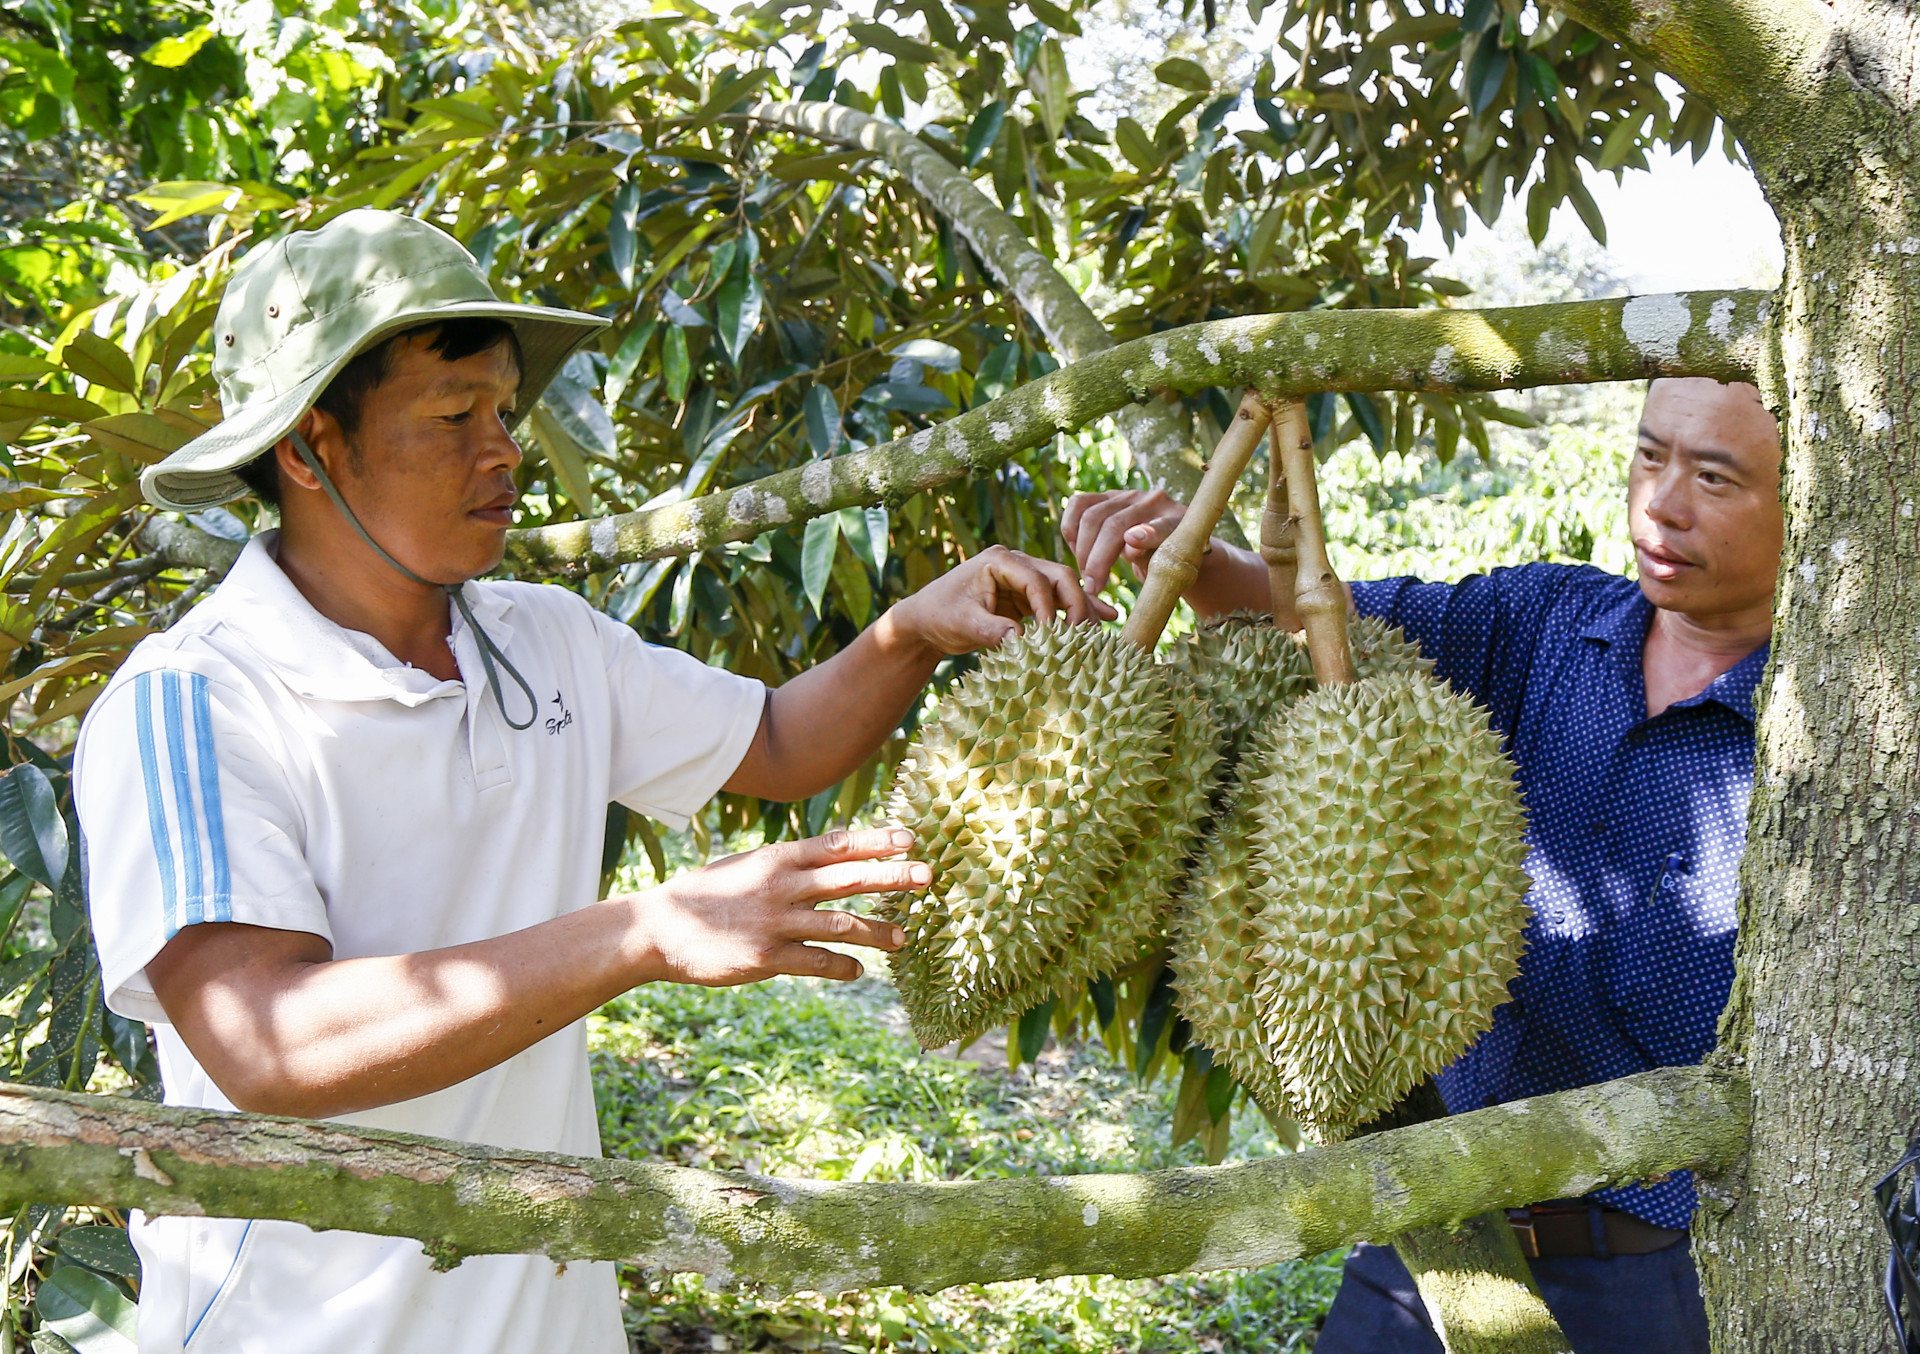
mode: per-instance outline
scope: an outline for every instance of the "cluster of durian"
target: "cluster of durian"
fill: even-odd
[[[1482,709],[1422,671],[1393,672],[1306,694],[1262,724],[1240,769],[1238,811],[1223,817],[1179,923],[1174,955],[1178,1010],[1262,1106],[1295,1119],[1322,1141],[1337,1140],[1388,1109],[1486,1030],[1518,966],[1526,918],[1524,816],[1509,762]]]
[[[893,819],[917,832],[916,855],[935,867],[931,889],[884,898],[880,912],[908,935],[892,966],[914,1032],[927,1047],[968,1039],[1164,949],[1171,929],[1177,1008],[1200,1041],[1264,1109],[1331,1141],[1385,1110],[1484,1030],[1517,966],[1525,917],[1524,820],[1508,762],[1482,711],[1431,677],[1431,666],[1398,630],[1370,617],[1350,622],[1359,683],[1318,691],[1303,641],[1258,617],[1234,616],[1179,641],[1166,663],[1099,628],[1037,625],[990,654],[946,695],[897,774]]]
[[[907,942],[893,957],[894,978],[916,1036],[929,1048],[974,1036],[1132,959],[1164,926],[1164,915],[1193,847],[1215,779],[1219,736],[1207,704],[1136,646],[1099,627],[1036,624],[992,652],[948,692],[898,771],[892,818],[917,833],[916,857],[932,863],[935,882],[924,892],[885,896],[879,913],[906,931]]]

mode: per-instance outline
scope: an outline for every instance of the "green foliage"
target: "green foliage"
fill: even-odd
[[[1552,209],[1566,202],[1603,244],[1605,223],[1582,181],[1582,166],[1613,173],[1643,166],[1652,145],[1691,146],[1697,161],[1710,146],[1717,119],[1709,105],[1687,94],[1672,98],[1657,86],[1654,68],[1555,11],[1527,0],[1286,0],[1275,54],[1254,79],[1255,103],[1268,130],[1240,135],[1271,138],[1296,149],[1300,172],[1334,181],[1373,231],[1395,222],[1416,228],[1430,208],[1449,241],[1465,232],[1468,209],[1491,225],[1508,201],[1524,195],[1527,226],[1535,243],[1544,239]],[[1253,18],[1282,6],[1248,0]]]
[[[869,980],[846,988],[782,978],[747,990],[646,987],[611,1005],[594,1021],[592,1037],[603,1141],[609,1154],[836,1179],[905,1180],[1148,1169],[1197,1161],[1197,1150],[1168,1146],[1169,1096],[1142,1088],[1126,1070],[1087,1050],[1053,1051],[1013,1071],[921,1051],[899,1030],[905,1023],[886,989]],[[641,1351],[705,1348],[714,1334],[740,1348],[999,1351],[1108,1349],[1179,1351],[1300,1349],[1324,1311],[1338,1278],[1338,1256],[1250,1273],[1145,1281],[1084,1278],[962,1287],[925,1298],[885,1292],[763,1300],[746,1294],[705,1292],[694,1279],[624,1272],[623,1285]],[[1276,1147],[1262,1126],[1243,1125],[1235,1156],[1263,1155]]]

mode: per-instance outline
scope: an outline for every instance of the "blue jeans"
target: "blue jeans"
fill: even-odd
[[[1709,1354],[1706,1318],[1689,1246],[1685,1242],[1651,1254],[1609,1258],[1557,1257],[1532,1260],[1533,1272],[1548,1305],[1577,1354]],[[1392,1248],[1362,1243],[1348,1255],[1342,1283],[1314,1348],[1316,1354],[1444,1354],[1411,1275]]]

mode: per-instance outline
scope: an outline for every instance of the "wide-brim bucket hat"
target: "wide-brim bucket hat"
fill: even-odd
[[[397,213],[362,207],[345,213],[314,230],[291,233],[253,249],[238,264],[224,294],[213,329],[214,371],[224,413],[223,421],[143,472],[141,484],[146,498],[158,507],[193,512],[223,503],[248,492],[235,471],[285,438],[350,360],[388,337],[425,324],[468,318],[495,318],[512,325],[521,353],[521,381],[509,427],[524,417],[569,355],[609,322],[593,314],[500,301],[473,255],[436,225]]]

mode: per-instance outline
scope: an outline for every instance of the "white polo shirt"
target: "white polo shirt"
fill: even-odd
[[[541,710],[532,728],[510,729],[488,690],[474,637],[455,614],[452,644],[464,681],[441,681],[317,613],[276,565],[271,531],[251,541],[224,584],[168,632],[143,640],[93,707],[80,734],[75,773],[93,920],[110,1007],[154,1025],[168,1104],[232,1109],[173,1030],[145,978],[144,966],[182,926],[226,920],[323,936],[337,958],[413,953],[498,936],[547,921],[596,900],[606,807],[615,801],[679,827],[738,767],[760,722],[765,687],[649,644],[563,588],[507,582],[470,583],[466,596],[482,626],[534,688]],[[528,1255],[477,1257],[437,1274],[417,1241],[312,1230],[296,1223],[137,1216],[131,1232],[142,1259],[140,1354],[427,1354],[623,1353],[626,1349],[611,1263],[557,1265]],[[515,1148],[597,1156],[600,1150],[582,1021],[574,1023],[499,1066],[443,1091],[337,1121]],[[524,718],[523,693],[502,673],[508,709]]]

